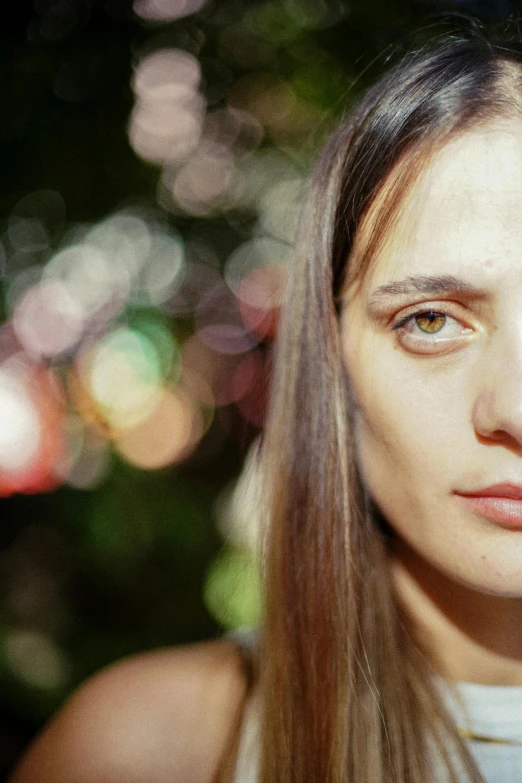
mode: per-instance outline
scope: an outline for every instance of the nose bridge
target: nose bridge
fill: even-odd
[[[489,349],[485,354],[486,361],[479,370],[479,389],[475,401],[473,411],[475,430],[487,438],[502,432],[508,435],[522,445],[522,306],[518,305],[518,317],[509,319],[509,323],[498,327],[490,339]]]

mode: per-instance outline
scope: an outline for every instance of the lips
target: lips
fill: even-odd
[[[470,511],[505,529],[522,531],[522,485],[504,483],[494,485],[472,492],[455,492]]]
[[[517,485],[509,483],[501,483],[471,492],[458,492],[457,494],[469,497],[503,497],[518,500],[522,500],[522,485]]]

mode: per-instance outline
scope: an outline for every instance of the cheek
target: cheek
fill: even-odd
[[[438,441],[439,429],[436,443],[428,434],[432,428],[425,416],[420,420],[418,411],[407,405],[403,395],[399,399],[386,394],[382,385],[379,392],[372,395],[367,405],[357,407],[354,418],[356,450],[357,458],[362,479],[370,495],[397,536],[406,541],[416,550],[429,549],[430,533],[433,527],[433,512],[437,513],[449,485],[449,478],[445,471],[444,440]]]
[[[417,510],[436,494],[446,492],[455,486],[455,467],[470,445],[469,406],[466,390],[470,387],[466,372],[434,365],[389,349],[379,352],[374,344],[372,352],[356,353],[350,357],[354,410],[356,449],[363,479],[375,500],[387,516],[396,517],[407,508]]]

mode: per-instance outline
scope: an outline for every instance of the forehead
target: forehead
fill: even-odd
[[[407,276],[457,274],[473,278],[473,282],[484,283],[484,277],[516,271],[522,276],[522,118],[497,122],[453,138],[431,157],[412,186],[398,211],[393,225],[372,262],[362,282],[363,288]],[[382,196],[377,198],[368,217],[369,223],[377,217]]]

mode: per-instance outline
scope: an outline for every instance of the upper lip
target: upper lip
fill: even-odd
[[[509,483],[500,483],[473,491],[457,492],[458,494],[469,497],[499,497],[522,500],[522,485],[520,485]]]

